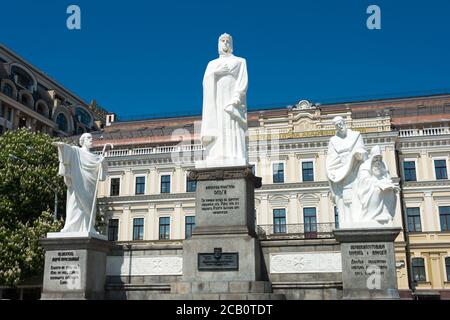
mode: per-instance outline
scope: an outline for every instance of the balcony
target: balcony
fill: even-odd
[[[287,239],[333,239],[334,237],[333,231],[335,230],[335,223],[318,223],[314,224],[292,224],[270,225],[257,225],[257,235],[260,240]]]
[[[444,135],[449,134],[450,134],[450,128],[448,127],[438,127],[436,128],[412,129],[407,129],[399,130],[399,135],[401,138],[406,137],[428,136]]]
[[[200,152],[204,150],[203,146],[200,144],[193,144],[189,145],[182,145],[168,146],[152,147],[142,148],[126,149],[112,150],[108,151],[106,157],[121,157],[134,156],[149,155],[158,154],[171,153]],[[94,151],[95,154],[101,154],[101,151]]]

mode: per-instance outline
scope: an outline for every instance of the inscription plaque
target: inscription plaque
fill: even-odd
[[[198,271],[239,271],[239,258],[238,253],[223,253],[221,248],[215,248],[213,253],[198,253]]]
[[[81,289],[81,278],[80,257],[76,251],[57,251],[49,253],[49,273],[45,275],[47,278],[48,286],[57,290],[66,290]]]

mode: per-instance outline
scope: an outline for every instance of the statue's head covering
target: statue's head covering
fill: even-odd
[[[218,48],[219,54],[222,54],[220,47],[220,40],[222,40],[224,38],[228,38],[230,42],[230,51],[227,53],[230,54],[233,52],[233,40],[231,35],[226,33],[225,33],[221,35],[220,36],[218,40]]]
[[[80,146],[83,146],[84,145],[84,141],[86,137],[91,136],[93,136],[89,133],[84,133],[80,136],[79,141]]]
[[[333,118],[332,122],[335,126],[338,122],[342,121],[346,122],[345,121],[342,116],[337,116]]]
[[[380,148],[379,145],[375,145],[371,150],[368,159],[361,165],[360,170],[361,171],[365,170],[370,171],[372,170],[373,162],[377,156],[382,157],[382,153]],[[383,160],[381,158],[381,167],[382,175],[385,176],[389,176],[389,173]]]

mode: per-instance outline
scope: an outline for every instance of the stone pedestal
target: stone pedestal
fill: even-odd
[[[106,269],[106,260],[107,254],[110,248],[110,242],[101,239],[89,237],[71,237],[57,238],[54,234],[40,241],[45,251],[45,261],[43,287],[41,299],[104,299],[104,292]]]
[[[334,231],[335,239],[341,243],[343,294],[343,299],[399,299],[395,262],[394,240],[398,235],[401,229],[399,228],[383,228],[377,229],[368,228],[364,229],[340,229]]]
[[[264,263],[259,241],[256,237],[255,228],[254,189],[261,187],[261,178],[255,177],[248,166],[236,167],[199,169],[190,171],[190,178],[197,181],[196,202],[196,226],[193,231],[191,239],[185,240],[183,244],[183,275],[182,282],[172,285],[171,292],[184,299],[223,299],[232,298],[237,299],[260,298],[282,298],[272,294],[270,282],[262,278]]]

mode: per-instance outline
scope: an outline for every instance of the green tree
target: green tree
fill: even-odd
[[[65,211],[65,187],[62,177],[58,176],[58,157],[57,150],[51,143],[56,140],[44,133],[34,133],[24,129],[14,131],[9,131],[0,137],[0,284],[12,286],[19,284],[23,280],[42,272],[44,264],[44,252],[39,243],[39,239],[44,237],[47,232],[59,231],[63,224],[62,220],[54,221],[53,215],[54,207],[54,191],[57,190],[59,203],[58,210],[60,217]]]

